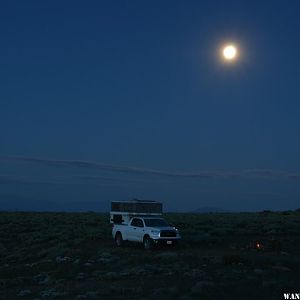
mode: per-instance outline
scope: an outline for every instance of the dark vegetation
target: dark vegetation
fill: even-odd
[[[300,210],[280,212],[264,211],[260,213],[169,214],[165,218],[180,229],[183,239],[181,246],[174,248],[158,248],[148,252],[143,250],[142,246],[129,244],[121,248],[116,248],[112,241],[108,215],[90,212],[86,213],[41,213],[19,212],[0,212],[0,299],[165,299],[283,299],[283,292],[300,292]]]

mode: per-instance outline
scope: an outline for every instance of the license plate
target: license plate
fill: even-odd
[[[172,241],[167,241],[167,244],[172,244]]]

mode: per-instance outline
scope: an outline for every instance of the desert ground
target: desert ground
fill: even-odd
[[[108,214],[89,212],[85,213],[13,212],[0,212],[0,298],[5,300],[14,299],[170,299],[284,299],[283,292],[300,292],[300,210],[279,212],[266,211],[254,213],[165,214],[165,218],[180,230],[183,242],[177,247],[158,247],[150,251],[145,251],[141,245],[129,244],[117,249],[112,240]]]

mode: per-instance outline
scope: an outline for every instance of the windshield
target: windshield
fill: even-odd
[[[145,225],[148,227],[166,227],[170,225],[163,219],[144,219]]]

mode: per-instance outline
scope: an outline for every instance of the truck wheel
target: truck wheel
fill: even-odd
[[[121,233],[117,233],[115,237],[115,240],[116,246],[120,247],[123,243],[123,239]]]
[[[144,238],[143,242],[144,248],[145,250],[149,250],[152,249],[153,245],[153,242],[151,238],[147,236],[145,237]]]

